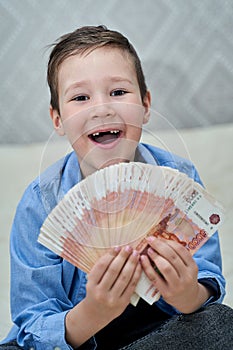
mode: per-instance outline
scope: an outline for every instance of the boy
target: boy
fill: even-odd
[[[103,167],[120,162],[141,161],[157,165],[166,165],[183,171],[200,183],[198,173],[190,162],[151,146],[139,144],[142,126],[149,118],[151,99],[145,83],[140,61],[134,49],[127,39],[119,33],[100,26],[96,27],[84,27],[62,37],[52,50],[48,65],[48,82],[51,94],[50,113],[55,130],[60,135],[67,135],[74,151],[46,171],[28,187],[17,209],[11,235],[11,302],[14,325],[6,339],[2,349],[76,349],[155,349],[156,345],[168,349],[230,348],[232,340],[232,309],[218,304],[223,300],[225,283],[221,271],[221,258],[217,232],[192,258],[188,251],[177,242],[148,237],[148,256],[139,256],[130,246],[120,249],[114,249],[99,259],[87,277],[84,273],[41,245],[37,241],[40,228],[48,214],[69,189],[86,176]],[[128,304],[143,270],[163,295],[158,302],[151,306],[141,300],[136,308]],[[163,277],[152,268],[149,258],[156,264]],[[210,329],[217,324],[219,328],[209,333]]]

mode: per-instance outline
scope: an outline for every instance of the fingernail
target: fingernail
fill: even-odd
[[[133,250],[133,254],[132,252],[133,256],[138,257],[139,256],[139,252],[137,250]]]
[[[125,251],[129,253],[130,252],[132,252],[132,248],[130,246],[126,246],[125,249]]]
[[[114,252],[119,253],[119,251],[122,249],[118,246],[117,246],[115,247],[114,248]]]
[[[148,251],[147,251],[149,255],[153,254],[154,256],[155,252],[152,248],[148,248]]]

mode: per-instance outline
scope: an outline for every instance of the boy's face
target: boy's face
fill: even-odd
[[[58,87],[60,114],[51,108],[50,112],[56,131],[61,135],[66,134],[79,159],[81,169],[84,176],[108,165],[121,162],[133,161],[136,147],[141,135],[142,124],[147,122],[149,118],[150,100],[149,91],[142,102],[140,91],[134,66],[132,60],[128,54],[116,48],[98,48],[85,55],[74,55],[69,57],[60,65],[58,73]]]

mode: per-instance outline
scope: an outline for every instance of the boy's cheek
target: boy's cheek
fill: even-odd
[[[79,141],[79,140],[84,134],[82,130],[81,126],[79,122],[79,118],[77,116],[73,116],[63,120],[63,125],[64,135],[65,133],[71,145],[73,146],[73,144]]]
[[[127,103],[119,103],[117,109],[118,115],[122,117],[122,119],[124,119],[126,124],[128,124],[132,126],[138,127],[142,125],[144,121],[145,111],[145,110],[144,106],[138,104],[132,103],[131,104]]]

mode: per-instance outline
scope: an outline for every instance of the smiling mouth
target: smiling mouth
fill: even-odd
[[[118,139],[121,135],[121,131],[117,129],[116,130],[112,130],[100,132],[96,132],[92,134],[88,135],[89,138],[96,143],[103,144],[108,144],[113,142]]]

